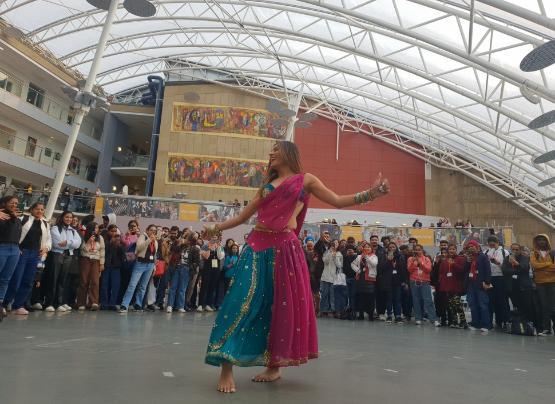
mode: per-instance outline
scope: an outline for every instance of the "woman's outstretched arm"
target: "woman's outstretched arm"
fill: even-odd
[[[246,222],[257,210],[261,200],[261,191],[259,190],[255,196],[241,212],[237,215],[223,222],[216,225],[218,230],[222,231],[230,229],[235,227]]]
[[[333,191],[328,188],[314,175],[307,173],[305,176],[305,181],[304,186],[306,191],[314,195],[316,198],[337,208],[342,208],[352,206],[359,203],[360,198],[367,197],[372,201],[387,194],[390,189],[388,179],[383,179],[381,173],[379,175],[377,179],[371,187],[359,194],[342,195],[338,195]],[[365,191],[369,193],[365,195],[360,195],[365,192]],[[363,202],[367,202],[364,199]]]

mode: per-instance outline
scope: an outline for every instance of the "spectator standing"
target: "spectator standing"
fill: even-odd
[[[126,247],[118,233],[118,229],[116,225],[109,225],[108,230],[107,237],[105,241],[105,265],[101,280],[100,301],[101,309],[106,310],[114,310],[118,309],[118,303],[121,274],[121,270],[126,260]]]
[[[233,244],[228,251],[225,256],[224,265],[224,291],[226,294],[231,283],[238,260],[239,256],[239,247],[237,244]]]
[[[318,282],[319,286],[321,280],[322,274],[324,270],[324,265],[323,258],[324,254],[330,247],[331,239],[329,231],[323,231],[320,238],[316,243],[314,247],[316,264],[315,269],[315,278]],[[318,308],[319,311],[319,305]]]
[[[169,264],[172,269],[166,312],[171,313],[175,309],[180,313],[185,313],[186,295],[186,291],[189,280],[189,272],[190,268],[189,259],[189,252],[190,242],[187,237],[187,233],[184,233],[185,238],[182,237],[172,243],[171,250],[172,255]],[[174,228],[170,229],[170,238]]]
[[[56,310],[63,312],[71,311],[71,306],[74,302],[65,300],[68,293],[68,288],[74,285],[70,283],[71,279],[69,275],[73,266],[75,257],[75,252],[81,245],[81,237],[77,231],[70,226],[73,220],[73,214],[68,211],[64,211],[59,217],[55,226],[51,227],[52,249],[47,258],[44,275],[46,287],[44,291],[45,295],[45,312],[52,312]]]
[[[62,192],[62,196],[60,201],[60,205],[62,209],[67,211],[69,210],[69,206],[71,195],[70,187],[66,186],[63,190]]]
[[[33,187],[31,183],[28,183],[26,187],[25,188],[23,202],[24,207],[26,208],[31,205],[33,197]]]
[[[530,257],[522,253],[522,247],[516,243],[511,244],[511,254],[505,258],[502,268],[507,287],[507,292],[509,296],[518,317],[528,323],[533,322],[540,333],[543,331],[543,327],[538,327],[539,323],[537,320],[534,309],[533,290],[533,283],[530,274]]]
[[[552,322],[555,321],[555,251],[551,248],[549,237],[544,234],[540,234],[533,238],[533,250],[530,257],[540,305],[540,323],[541,332],[537,335],[544,336],[552,335]]]
[[[317,255],[315,251],[314,245],[314,241],[310,240],[306,242],[305,253],[305,257],[310,277],[310,281],[312,297],[316,316],[319,316],[320,300],[320,282],[317,276]]]
[[[19,260],[20,255],[19,244],[22,232],[22,224],[18,217],[19,216],[18,205],[18,200],[15,196],[9,195],[0,199],[0,322],[6,315],[6,311],[3,305],[4,298],[10,282]]]
[[[158,240],[160,246],[161,258],[165,263],[166,269],[163,275],[154,279],[157,286],[156,291],[156,305],[159,310],[163,309],[167,290],[169,285],[178,265],[181,261],[180,257],[173,260],[173,266],[171,259],[174,253],[173,247],[177,245],[179,234],[179,227],[175,226],[172,226],[167,237]]]
[[[490,262],[487,256],[481,251],[480,244],[474,240],[470,240],[467,244],[467,261],[465,271],[468,275],[467,298],[470,307],[472,320],[469,327],[472,331],[480,329],[483,333],[487,333],[492,327],[491,322],[491,316],[489,308],[489,299],[487,291],[491,288],[491,269]]]
[[[412,225],[413,228],[422,228],[422,224],[418,218],[416,218]]]
[[[468,328],[466,318],[460,297],[465,292],[464,285],[466,272],[465,267],[466,261],[465,257],[457,254],[457,246],[454,244],[448,244],[446,258],[441,260],[439,267],[438,292],[444,294],[447,302],[446,315],[442,313],[441,316],[446,318],[446,324],[454,328]]]
[[[356,283],[355,276],[356,274],[352,268],[351,264],[357,257],[356,251],[356,247],[354,243],[348,243],[345,249],[345,254],[343,258],[343,273],[345,276],[348,298],[348,310],[346,314],[346,317],[352,320],[354,319],[355,306],[356,288]]]
[[[399,323],[402,322],[402,300],[401,298],[402,288],[406,287],[407,281],[406,262],[394,242],[389,242],[387,249],[387,253],[382,263],[378,265],[377,276],[377,285],[378,289],[384,296],[387,313],[386,321],[391,323],[394,315],[395,322]]]
[[[197,285],[200,271],[200,266],[201,262],[199,240],[202,241],[198,232],[192,232],[189,237],[189,281],[186,293],[186,310],[192,310],[196,308]]]
[[[42,191],[41,200],[44,204],[47,204],[48,202],[49,196],[51,192],[51,188],[48,182],[43,187]]]
[[[429,320],[434,323],[436,327],[441,325],[437,320],[435,308],[433,304],[432,293],[430,283],[430,275],[432,268],[432,263],[429,257],[425,256],[422,245],[418,244],[414,248],[414,255],[408,259],[407,265],[410,276],[410,286],[411,290],[416,323],[418,325],[422,324],[423,315],[422,310],[427,314]]]
[[[92,222],[87,224],[81,247],[79,260],[80,268],[80,286],[77,295],[77,304],[79,310],[84,310],[88,307],[93,311],[99,310],[99,287],[100,273],[104,270],[105,258],[105,247],[104,238],[100,236],[100,231],[97,223]]]
[[[128,231],[124,235],[122,240],[126,250],[126,259],[121,269],[120,288],[118,302],[119,304],[122,300],[124,295],[128,287],[136,258],[136,253],[135,255],[137,241],[140,234],[139,223],[135,220],[128,221]]]
[[[334,313],[335,309],[333,286],[336,279],[338,269],[342,269],[342,262],[343,258],[341,254],[338,250],[338,240],[333,240],[330,245],[330,248],[323,254],[324,269],[321,277],[320,288],[321,299],[320,304],[320,315],[327,316]]]
[[[375,287],[377,274],[378,258],[372,248],[371,245],[365,242],[362,247],[362,252],[351,264],[352,268],[356,274],[356,309],[358,312],[358,319],[363,321],[365,311],[368,315],[369,321],[374,321],[375,295]]]
[[[220,244],[219,240],[214,236],[201,250],[201,256],[203,260],[202,269],[200,274],[201,278],[201,286],[199,304],[197,311],[199,312],[206,311],[210,312],[214,311],[218,282],[220,275],[221,262],[225,257],[223,249]]]
[[[15,315],[27,315],[30,313],[26,310],[25,306],[32,289],[38,264],[47,254],[50,249],[52,244],[49,224],[44,218],[44,204],[41,202],[35,202],[30,209],[30,215],[23,216],[22,221],[22,228],[19,246],[21,252],[16,269],[12,277],[4,299],[4,307],[11,303],[11,308]]]
[[[406,278],[407,282],[405,286],[401,290],[402,313],[405,321],[410,321],[412,316],[412,294],[410,288],[410,284],[408,274],[408,270]],[[404,261],[405,269],[408,261],[408,258],[412,256],[412,249],[409,249],[409,245],[400,245],[399,249]]]
[[[146,232],[137,237],[135,253],[135,260],[131,277],[120,308],[120,313],[126,313],[134,295],[135,295],[135,303],[134,307],[136,311],[142,311],[143,301],[147,286],[155,268],[155,261],[158,251],[159,245],[156,236],[157,230],[156,226],[151,224],[147,227]]]
[[[496,236],[492,235],[488,237],[488,248],[486,254],[490,262],[491,272],[491,284],[493,287],[488,290],[490,305],[490,311],[493,324],[493,316],[495,313],[495,323],[498,328],[505,329],[509,321],[509,314],[510,310],[505,278],[501,267],[505,259],[508,254],[503,247],[499,245],[499,241]]]

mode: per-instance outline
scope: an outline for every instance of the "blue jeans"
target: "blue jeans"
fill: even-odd
[[[117,306],[120,285],[121,275],[121,267],[105,267],[101,277],[100,296],[100,303],[103,308],[113,307]]]
[[[20,252],[19,248],[17,244],[0,244],[0,301],[3,301],[10,281],[18,263],[20,256]]]
[[[321,281],[320,286],[321,299],[320,304],[320,313],[329,313],[334,311],[334,301],[333,284],[330,282]]]
[[[136,288],[137,292],[135,295],[135,305],[142,307],[144,295],[151,276],[155,268],[155,263],[143,263],[136,261],[134,265],[129,284],[122,301],[122,306],[128,308],[132,299]]]
[[[395,318],[401,317],[402,307],[402,286],[392,286],[392,289],[390,293],[390,297],[387,302],[387,316],[390,317],[394,314]]]
[[[40,260],[39,251],[37,250],[22,250],[19,260],[4,297],[4,305],[6,305],[13,301],[12,308],[14,310],[24,307],[27,300],[31,292],[33,285],[37,266]]]
[[[347,286],[341,285],[334,285],[333,288],[334,300],[335,312],[343,312],[347,308],[348,296],[348,290]]]
[[[420,321],[423,319],[422,307],[427,315],[427,317],[431,322],[436,321],[437,318],[432,296],[431,287],[428,282],[418,282],[410,280],[413,303],[413,308],[415,315],[415,320]]]
[[[185,295],[189,280],[189,268],[184,265],[178,265],[172,272],[171,276],[170,287],[168,298],[167,306],[171,306],[178,309],[184,309],[185,305]]]
[[[472,320],[471,325],[476,328],[481,328],[492,329],[489,305],[489,300],[487,292],[483,290],[477,282],[469,282],[467,293],[467,300],[470,307]]]
[[[356,294],[355,281],[356,283],[355,278],[347,278],[346,280],[348,292],[348,305],[349,309],[354,310],[355,310],[355,298]]]

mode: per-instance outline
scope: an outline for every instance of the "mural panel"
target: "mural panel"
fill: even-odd
[[[174,154],[170,153],[168,159],[167,182],[174,183],[203,184],[207,185],[237,187],[256,188],[261,187],[264,179],[267,166],[267,162],[248,160],[242,160],[216,157]]]
[[[237,135],[259,137],[274,139],[278,139],[282,138],[285,132],[284,125],[277,124],[275,120],[281,117],[277,114],[263,110],[240,108],[225,106],[198,105],[183,103],[174,103],[173,106],[171,132],[187,132],[229,135]]]

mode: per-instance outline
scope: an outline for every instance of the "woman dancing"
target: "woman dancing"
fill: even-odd
[[[206,228],[204,237],[209,238],[245,222],[257,211],[257,223],[247,240],[248,245],[242,251],[231,282],[212,331],[205,360],[207,364],[222,367],[217,390],[224,393],[236,392],[232,371],[232,366],[265,366],[266,370],[252,379],[256,382],[273,382],[281,377],[280,367],[300,365],[318,356],[317,331],[308,271],[303,249],[298,238],[306,213],[310,194],[324,202],[338,208],[369,202],[389,192],[388,180],[382,180],[381,175],[371,188],[356,194],[339,196],[329,189],[314,175],[301,173],[300,157],[296,144],[284,140],[276,143],[271,152],[265,184],[239,215],[226,221]]]

